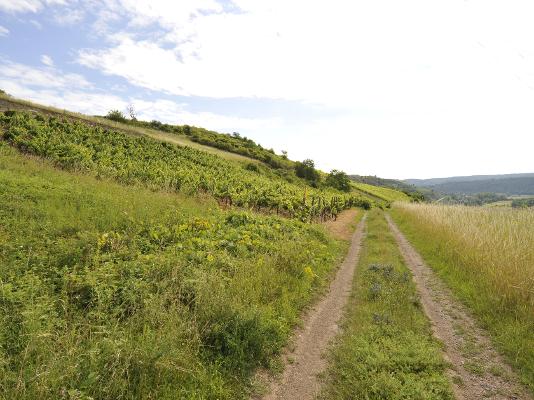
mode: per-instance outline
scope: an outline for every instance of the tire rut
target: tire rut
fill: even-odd
[[[454,298],[451,292],[429,267],[425,265],[423,259],[411,245],[392,220],[390,216],[385,214],[390,228],[393,233],[405,261],[411,271],[419,293],[422,306],[431,323],[434,336],[444,344],[444,357],[450,364],[449,373],[456,398],[469,400],[480,399],[533,399],[519,383],[515,374],[493,347],[485,332],[477,326],[475,321],[464,306]]]
[[[364,229],[366,216],[364,216],[352,236],[350,248],[331,285],[327,294],[313,306],[304,318],[303,326],[297,330],[294,336],[294,350],[284,356],[285,369],[281,377],[270,384],[269,393],[262,397],[262,400],[303,400],[314,399],[320,391],[320,383],[318,376],[326,367],[326,361],[322,355],[338,331],[338,323],[342,316],[343,310],[350,295],[354,274],[358,260],[364,234]]]

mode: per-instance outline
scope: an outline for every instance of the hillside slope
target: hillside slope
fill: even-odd
[[[253,158],[211,146],[196,142],[186,135],[175,132],[169,132],[151,127],[149,123],[145,126],[125,123],[114,121],[107,118],[87,115],[59,109],[16,98],[5,94],[0,94],[0,112],[9,111],[25,111],[63,118],[67,118],[76,121],[85,123],[105,129],[110,129],[119,131],[136,136],[147,136],[153,139],[193,148],[217,155],[226,159],[245,162],[254,162],[258,161]]]
[[[380,199],[384,200],[388,202],[401,201],[411,201],[410,197],[404,193],[400,191],[386,187],[381,187],[359,182],[353,182],[352,185],[361,192],[369,194]]]
[[[107,180],[104,176],[56,169],[57,160],[42,160],[21,154],[5,142],[0,143],[0,398],[54,399],[155,398],[161,399],[194,398],[240,399],[250,390],[249,378],[255,368],[268,365],[284,344],[302,309],[324,285],[346,246],[344,242],[331,239],[320,225],[303,223],[298,220],[219,208],[213,199],[152,190],[136,183],[122,184]]]
[[[273,212],[307,221],[318,218],[322,220],[334,217],[343,209],[355,206],[370,207],[370,202],[361,196],[330,189],[314,189],[301,182],[291,183],[280,177],[257,170],[251,170],[245,165],[233,162],[192,148],[177,146],[143,137],[129,135],[119,131],[108,130],[78,122],[42,115],[11,111],[0,114],[1,138],[24,152],[44,157],[54,161],[56,165],[71,170],[80,170],[97,176],[108,177],[125,184],[142,184],[149,187],[191,194],[207,193],[215,197],[223,204]]]
[[[0,112],[11,111],[29,112],[62,119],[67,119],[73,122],[78,122],[107,130],[122,132],[128,135],[138,137],[146,137],[182,147],[188,147],[218,156],[227,160],[240,163],[248,169],[268,176],[275,179],[282,178],[290,183],[302,183],[309,185],[307,181],[296,176],[296,168],[299,163],[275,154],[272,149],[267,149],[247,138],[235,133],[231,135],[220,133],[186,125],[177,125],[165,124],[158,121],[146,121],[126,119],[119,111],[110,112],[110,116],[106,117],[89,116],[38,104],[13,97],[6,94],[0,93]],[[376,202],[391,201],[382,197],[378,197],[366,191],[357,190],[355,194],[361,198],[371,203]],[[319,176],[324,180],[327,174],[318,171]],[[372,182],[370,182],[372,186],[385,186]],[[119,114],[118,120],[114,118]]]

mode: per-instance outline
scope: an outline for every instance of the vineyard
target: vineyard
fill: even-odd
[[[196,149],[171,145],[142,137],[134,137],[123,133],[73,121],[22,112],[11,111],[1,114],[2,138],[22,151],[44,157],[53,161],[55,165],[69,170],[93,173],[97,177],[111,178],[122,184],[141,184],[151,188],[191,194],[207,193],[215,197],[221,204],[274,213],[306,221],[333,219],[342,210],[355,206],[370,208],[370,201],[355,194],[346,194],[333,190],[321,190],[297,183],[292,184],[282,178],[266,177],[259,171],[249,170],[240,165]]]

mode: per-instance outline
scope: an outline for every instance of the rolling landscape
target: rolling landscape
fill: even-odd
[[[180,399],[203,400],[421,400],[534,399],[534,179],[528,111],[505,145],[500,117],[479,86],[465,83],[491,80],[475,68],[461,86],[467,96],[478,96],[482,109],[447,108],[458,120],[445,137],[441,98],[448,92],[439,80],[470,65],[487,65],[486,50],[500,56],[502,48],[479,43],[477,35],[493,31],[470,13],[483,10],[498,19],[504,11],[497,6],[471,2],[389,5],[408,21],[420,7],[433,24],[411,19],[429,32],[439,49],[462,61],[452,66],[435,54],[419,60],[428,43],[411,31],[399,30],[402,39],[392,45],[378,35],[368,43],[355,38],[356,55],[331,47],[331,42],[343,43],[346,28],[390,35],[394,28],[375,28],[369,21],[381,21],[383,11],[362,3],[329,5],[206,1],[202,5],[120,0],[87,4],[73,1],[0,1],[0,400],[42,400]],[[534,95],[517,88],[534,70],[501,64],[522,79],[503,78],[495,87],[521,90],[512,112],[499,100],[499,112],[516,114]],[[410,62],[389,63],[373,58],[377,47],[395,54],[400,45]],[[442,36],[441,16],[461,19],[462,35]],[[417,93],[412,97],[378,68],[388,64],[396,82],[408,78]],[[479,115],[487,115],[499,139],[488,140]],[[466,36],[475,43],[463,54],[451,49],[464,44]],[[283,57],[301,65],[266,63]],[[435,97],[425,90],[430,81],[441,93]],[[511,21],[528,12],[511,7]],[[317,21],[324,21],[327,32],[317,32]],[[355,68],[368,75],[363,81],[352,72]],[[476,20],[481,30],[474,33],[469,24]],[[315,45],[328,57],[317,59]],[[42,65],[30,65],[34,52]],[[366,93],[367,78],[376,84]],[[524,51],[525,64],[534,52]],[[401,92],[401,101],[388,103]]]

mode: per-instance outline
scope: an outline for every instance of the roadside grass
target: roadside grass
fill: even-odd
[[[324,376],[325,386],[319,398],[324,400],[345,399],[453,399],[446,373],[447,364],[442,359],[439,342],[433,339],[429,323],[421,308],[414,284],[381,210],[373,209],[368,213],[367,232],[353,285],[352,296],[347,308],[341,332],[329,356],[329,366]]]
[[[392,209],[392,216],[426,261],[448,285],[459,299],[471,309],[478,321],[489,333],[493,342],[520,374],[523,381],[534,393],[534,210],[497,207],[478,207],[399,204]]]
[[[146,189],[138,186],[125,186],[103,179],[55,169],[50,162],[19,154],[14,148],[0,141],[0,398],[13,399],[245,399],[251,389],[250,378],[257,367],[269,367],[284,345],[303,308],[321,291],[347,247],[346,241],[335,241],[328,236],[324,227],[272,216],[262,216],[248,212],[220,210],[214,200]]]

